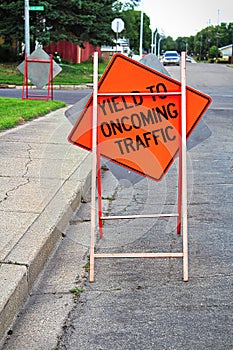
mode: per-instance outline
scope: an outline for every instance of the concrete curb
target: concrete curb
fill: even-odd
[[[90,186],[90,169],[87,162],[83,166],[83,180],[78,182],[75,188],[67,196],[67,201],[58,206],[58,204],[62,196],[63,186],[67,187],[67,183],[64,184],[52,199],[47,207],[35,221],[27,231],[23,238],[11,253],[8,262],[3,264],[0,270],[0,284],[3,286],[0,301],[0,339],[4,336],[19,310],[29,293],[31,288],[37,277],[43,268],[47,260],[61,238],[63,229],[65,228],[75,209],[78,207]],[[44,227],[46,222],[48,222],[49,211],[53,211],[54,222]],[[33,239],[35,230],[38,232],[38,227],[40,231],[36,244]],[[75,173],[73,177],[68,182],[75,185]],[[24,253],[22,256],[22,250]]]
[[[82,90],[89,89],[93,88],[93,83],[88,83],[84,85],[78,84],[59,84],[53,85],[54,90]],[[22,85],[8,84],[0,84],[0,89],[22,89]],[[30,84],[29,89],[38,89],[36,86],[32,85],[32,87]],[[48,87],[44,87],[43,90],[46,90],[47,88]]]

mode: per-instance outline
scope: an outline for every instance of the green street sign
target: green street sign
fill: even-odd
[[[44,11],[44,6],[29,6],[29,10],[32,11]]]

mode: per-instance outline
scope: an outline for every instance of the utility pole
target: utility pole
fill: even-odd
[[[155,30],[152,29],[151,45],[151,53],[156,55],[156,51],[158,50],[156,50],[157,40],[157,36],[158,32],[157,27]]]
[[[158,59],[160,59],[160,43],[163,38],[164,37],[160,37],[158,43]]]
[[[155,39],[155,46],[154,53],[156,57],[157,55],[157,36],[159,33],[157,29],[156,28]]]
[[[144,8],[144,0],[141,0],[141,17],[140,32],[140,43],[139,52],[140,58],[142,58],[143,52],[143,24]]]
[[[233,63],[233,32],[232,34],[232,49],[231,60],[232,65]]]
[[[217,26],[216,41],[216,63],[218,59],[218,46],[219,32],[219,17],[220,11],[218,8],[218,19]]]
[[[158,41],[158,56],[157,56],[160,61],[160,43],[162,39],[163,41],[164,37],[164,33],[162,33],[161,36]]]
[[[30,37],[29,17],[29,0],[24,0],[24,7],[25,25],[25,54],[31,55],[30,54]]]
[[[152,28],[151,44],[151,54],[153,54],[154,50],[154,32]]]

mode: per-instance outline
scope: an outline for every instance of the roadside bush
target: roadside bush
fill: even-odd
[[[217,63],[223,64],[227,64],[229,62],[229,58],[218,58]]]
[[[215,63],[216,59],[217,58],[209,58],[209,61],[207,62],[211,63]]]
[[[0,62],[4,63],[7,62],[15,62],[20,60],[20,58],[17,54],[15,49],[8,45],[1,45],[0,48]]]

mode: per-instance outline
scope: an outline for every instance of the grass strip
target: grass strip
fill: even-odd
[[[40,100],[24,100],[16,98],[10,98],[0,97],[0,130],[5,130],[13,127],[17,125],[25,123],[25,122],[38,117],[65,106],[66,104],[61,101],[48,101],[48,102]]]
[[[81,84],[92,83],[93,81],[93,63],[89,61],[84,63],[76,64],[61,64],[62,71],[54,78],[54,84],[77,84],[77,85]],[[10,64],[6,64],[0,63],[0,87],[8,84],[17,85],[23,85],[23,74],[21,74],[17,68],[18,63]],[[99,62],[99,76],[101,76],[104,71],[106,67],[107,63]]]
[[[0,86],[5,84],[22,85],[23,81],[23,76],[19,71],[16,64],[0,64]]]

